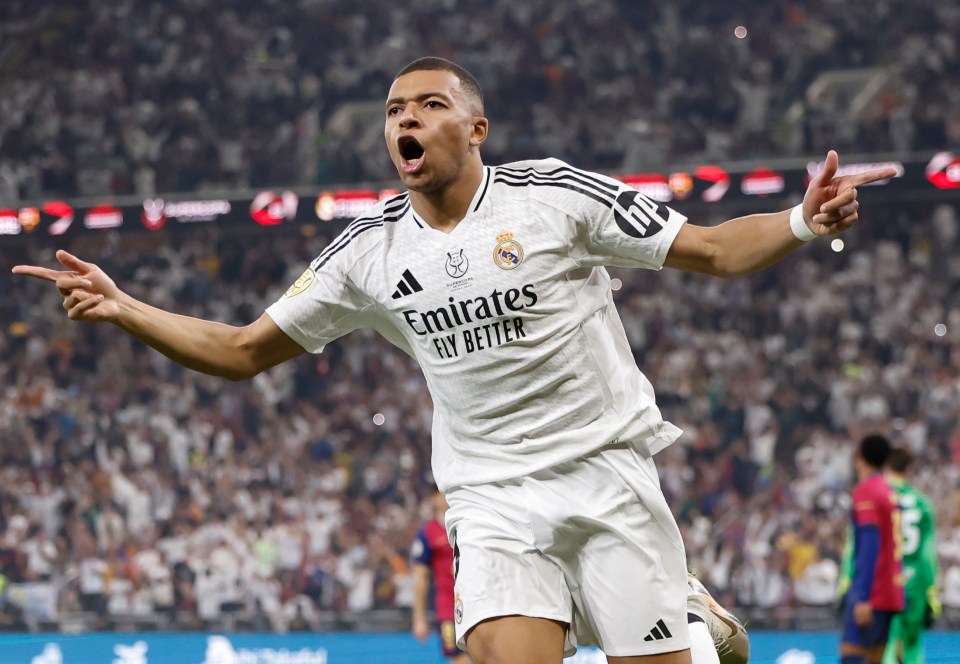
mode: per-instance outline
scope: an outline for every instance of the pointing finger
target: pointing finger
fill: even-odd
[[[63,272],[50,269],[44,267],[28,265],[17,265],[12,268],[12,273],[41,279],[55,282]]]
[[[896,177],[898,171],[894,168],[883,168],[864,172],[848,176],[844,178],[844,186],[848,186],[855,187],[863,184],[867,184]]]

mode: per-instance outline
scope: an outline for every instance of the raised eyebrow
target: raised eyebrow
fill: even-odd
[[[413,100],[418,101],[422,101],[431,97],[438,97],[448,102],[450,101],[450,97],[444,93],[438,92],[425,92],[410,98]],[[386,107],[389,107],[395,104],[402,104],[407,100],[402,97],[395,97],[387,100]]]

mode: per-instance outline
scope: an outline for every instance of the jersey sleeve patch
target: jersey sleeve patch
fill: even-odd
[[[313,283],[315,279],[315,273],[313,269],[307,268],[287,290],[282,297],[287,298],[292,298],[306,291]]]

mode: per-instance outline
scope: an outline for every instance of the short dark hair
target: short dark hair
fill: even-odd
[[[878,469],[882,468],[890,455],[892,447],[890,441],[884,436],[876,433],[865,436],[861,441],[859,447],[859,454],[860,458],[873,468]]]
[[[897,447],[892,449],[886,462],[886,467],[897,473],[904,474],[908,471],[913,462],[913,455],[908,449],[901,447]]]
[[[447,71],[452,73],[460,80],[462,88],[466,95],[475,106],[474,111],[476,115],[482,115],[484,110],[482,89],[476,78],[469,72],[461,66],[449,60],[434,56],[427,56],[416,59],[405,66],[395,75],[394,80],[409,73],[419,71]]]

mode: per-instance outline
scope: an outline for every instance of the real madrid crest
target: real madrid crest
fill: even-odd
[[[494,261],[499,268],[506,270],[511,270],[519,266],[523,260],[524,254],[522,246],[513,238],[513,232],[504,232],[496,236],[497,242],[493,255]]]
[[[463,615],[464,611],[463,607],[463,603],[459,592],[457,592],[455,596],[455,617],[457,624],[461,624],[463,619]]]

